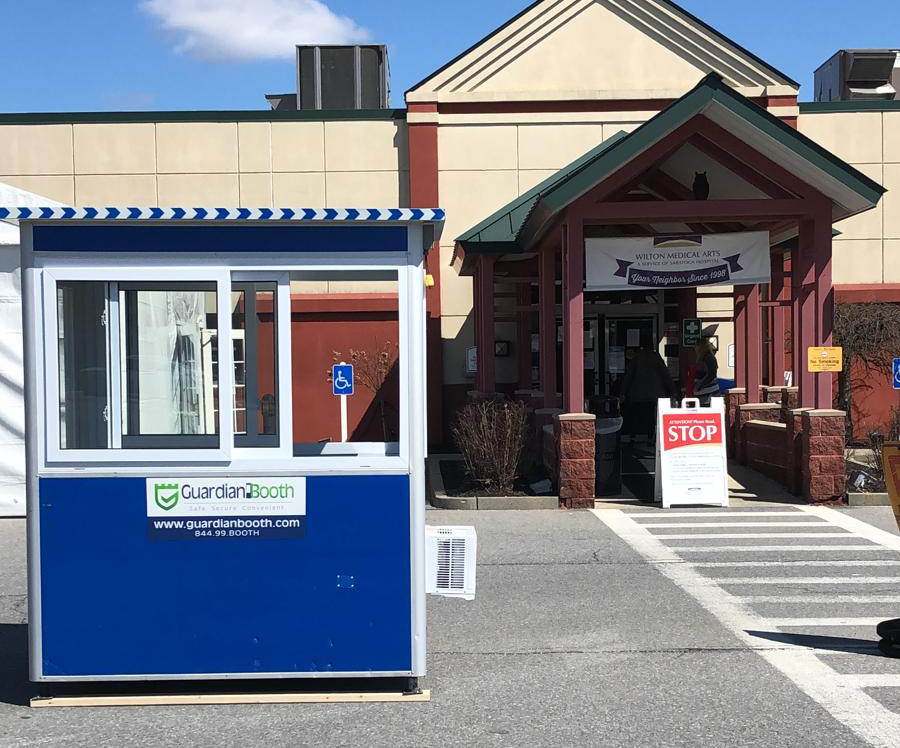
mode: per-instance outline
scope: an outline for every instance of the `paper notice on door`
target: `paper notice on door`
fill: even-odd
[[[624,372],[625,368],[625,352],[624,348],[615,347],[610,349],[609,351],[607,364],[609,373],[615,374]]]
[[[640,329],[627,329],[627,338],[626,343],[627,347],[640,347]]]

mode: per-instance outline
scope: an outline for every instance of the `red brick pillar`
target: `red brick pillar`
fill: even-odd
[[[791,493],[800,496],[803,492],[803,447],[802,438],[803,426],[802,415],[805,409],[800,409],[783,402],[781,413],[782,422],[786,424],[786,448],[787,452],[785,466],[785,472],[786,486]]]
[[[781,402],[783,408],[792,409],[796,409],[800,407],[799,402],[799,387],[784,387]]]
[[[726,440],[727,452],[729,457],[736,457],[736,447],[740,434],[738,426],[738,411],[739,407],[747,402],[746,391],[744,388],[736,388],[726,391],[724,396],[725,402],[725,418]]]
[[[802,488],[804,497],[811,503],[843,500],[846,487],[845,434],[845,415],[843,411],[820,409],[809,409],[802,412],[803,428],[802,438],[803,452]]]
[[[562,504],[568,509],[593,508],[595,497],[595,424],[596,418],[593,414],[569,413],[554,416],[555,434],[559,459],[559,493]]]

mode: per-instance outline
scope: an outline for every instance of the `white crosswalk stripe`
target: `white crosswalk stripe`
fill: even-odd
[[[721,527],[820,527],[825,526],[829,527],[833,526],[829,522],[813,521],[785,522],[775,521],[765,521],[757,522],[698,522],[686,523],[682,522],[670,523],[647,523],[643,524],[644,527],[656,529],[661,528],[671,529],[672,528],[698,528]]]
[[[900,567],[900,560],[868,560],[833,559],[829,560],[802,560],[780,561],[736,561],[714,562],[691,562],[694,566],[707,568],[754,567],[782,566],[787,567],[818,566],[825,567],[829,566],[852,567],[871,567],[894,566]]]
[[[719,533],[671,534],[658,534],[653,536],[659,539],[683,540],[688,539],[735,539],[746,538],[750,539],[775,538],[822,538],[849,537],[848,533],[842,532],[818,532],[806,533],[793,532],[789,533]]]
[[[895,584],[900,582],[900,577],[877,577],[855,576],[853,577],[782,577],[774,578],[766,577],[718,578],[714,581],[720,584],[734,585],[732,584],[787,585],[799,584],[808,585],[845,585],[868,584]]]
[[[876,624],[900,610],[900,575],[886,576],[900,567],[900,537],[831,508],[799,506],[783,510],[693,511],[665,512],[598,508],[592,512],[656,568],[699,602],[741,640],[872,746],[890,748],[900,747],[900,716],[866,689],[900,689],[900,675],[888,673],[839,673],[828,664],[835,655],[870,660],[877,651]],[[873,617],[879,606],[886,606],[884,618]],[[753,590],[755,584],[769,589]]]
[[[738,552],[780,552],[784,551],[797,552],[868,551],[884,551],[885,549],[877,545],[870,544],[868,545],[818,545],[812,546],[798,545],[741,546],[737,545],[721,546],[681,546],[669,548],[673,551],[694,553],[713,552],[719,553]],[[834,537],[845,537],[836,533]]]

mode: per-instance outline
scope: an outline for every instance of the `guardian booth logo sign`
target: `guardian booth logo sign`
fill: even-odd
[[[304,537],[306,521],[306,478],[265,478],[172,479],[146,479],[148,532],[151,540],[225,539],[279,539]]]

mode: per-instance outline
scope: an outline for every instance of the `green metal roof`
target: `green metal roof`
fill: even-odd
[[[816,102],[798,102],[799,110],[801,114],[823,113],[895,111],[900,110],[900,100],[848,100],[846,101]]]
[[[748,126],[763,133],[857,195],[864,209],[875,206],[886,190],[879,184],[725,84],[721,76],[714,73],[708,75],[691,91],[629,134],[619,133],[493,214],[459,237],[457,241],[467,254],[490,253],[494,254],[519,253],[528,251],[557,214],[579,197],[655,143],[696,115],[718,105],[737,117]]]

